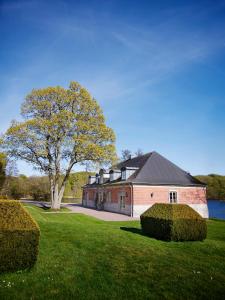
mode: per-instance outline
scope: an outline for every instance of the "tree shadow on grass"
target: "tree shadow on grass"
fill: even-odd
[[[146,236],[142,231],[140,228],[130,227],[120,227],[121,231],[122,230],[136,234],[138,234],[142,236]]]
[[[43,203],[41,203],[39,207],[44,210],[50,210],[50,207],[46,205]]]

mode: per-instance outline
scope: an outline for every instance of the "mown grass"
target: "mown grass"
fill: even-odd
[[[162,242],[142,235],[138,221],[126,222],[105,222],[79,214],[44,214],[40,208],[32,206],[27,206],[30,212],[40,225],[41,231],[40,251],[38,262],[32,270],[28,270],[0,275],[0,299],[220,299],[225,292],[225,221],[208,220],[208,238],[203,242]]]
[[[56,213],[67,212],[71,212],[71,210],[69,208],[65,207],[61,207],[61,208],[56,210],[49,207],[43,206],[42,208],[41,206],[42,212],[53,213],[51,212]]]

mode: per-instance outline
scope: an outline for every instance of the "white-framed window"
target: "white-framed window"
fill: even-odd
[[[125,207],[125,192],[120,192],[119,195],[119,199],[120,209],[124,209]]]
[[[121,174],[121,178],[122,180],[126,180],[126,170],[123,170]]]
[[[111,202],[111,198],[112,194],[111,196],[111,191],[108,191],[107,194],[106,200],[109,204]]]
[[[99,192],[98,196],[99,198],[99,202],[103,202],[104,198],[103,192]]]
[[[175,191],[170,191],[169,194],[169,202],[172,203],[177,203],[177,192]]]

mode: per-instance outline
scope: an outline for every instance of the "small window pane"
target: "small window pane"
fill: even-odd
[[[177,192],[175,191],[173,191],[169,193],[169,197],[170,203],[177,203]]]

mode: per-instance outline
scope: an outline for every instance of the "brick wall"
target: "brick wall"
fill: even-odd
[[[83,193],[83,204],[84,206],[93,207],[95,206],[96,193],[104,192],[105,196],[104,207],[105,210],[121,213],[129,215],[131,214],[131,188],[128,186],[122,185],[120,186],[109,186],[94,188],[84,188]],[[119,196],[121,192],[125,195],[125,207],[121,208],[119,198]],[[107,200],[106,196],[108,192],[111,192],[111,201],[107,201]],[[88,192],[88,197],[87,195]]]
[[[169,201],[169,192],[172,191],[176,191],[177,193],[178,203],[189,204],[205,204],[206,202],[206,189],[203,187],[188,187],[160,186],[134,186],[133,189],[134,200],[134,204],[138,205],[142,205],[153,204],[157,202],[160,203],[168,203]]]
[[[110,211],[127,214],[128,215],[138,216],[155,203],[169,203],[169,191],[177,191],[177,202],[180,203],[187,204],[200,213],[203,217],[208,218],[208,211],[206,197],[206,187],[195,187],[161,186],[141,186],[133,185],[133,208],[132,210],[131,195],[131,186],[120,185],[122,186],[109,186],[94,188],[85,188],[83,192],[83,206],[95,207],[96,192],[104,192],[105,194],[110,191],[111,193],[111,202],[105,201],[104,204],[104,209]],[[125,193],[125,208],[121,209],[119,199],[119,193],[121,192]],[[88,191],[88,197],[86,196]]]
[[[118,203],[119,198],[119,194],[120,192],[124,192],[126,196],[125,199],[125,203],[128,205],[132,204],[131,203],[131,188],[128,186],[116,186],[116,187],[92,188],[84,188],[83,191],[83,199],[87,198],[87,192],[88,194],[88,199],[93,201],[95,200],[95,196],[97,192],[105,192],[103,193],[111,192],[111,202],[114,203]]]

